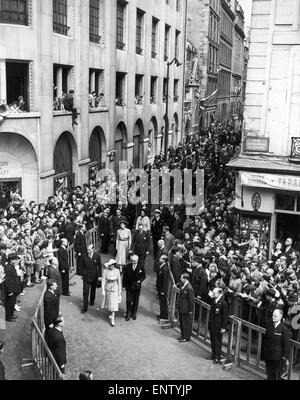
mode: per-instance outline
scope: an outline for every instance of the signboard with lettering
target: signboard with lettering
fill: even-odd
[[[300,192],[300,176],[278,175],[259,173],[245,172],[241,172],[241,184],[245,186],[254,187],[260,187],[264,188],[285,190],[297,192]]]
[[[2,176],[2,178],[8,175],[9,174],[9,170],[8,165],[9,165],[8,161],[0,161],[0,179]]]
[[[264,152],[268,152],[269,150],[269,138],[252,137],[248,136],[245,141],[245,151]]]

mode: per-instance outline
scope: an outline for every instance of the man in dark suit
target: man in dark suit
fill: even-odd
[[[180,277],[181,283],[180,291],[178,299],[178,305],[179,318],[180,322],[181,336],[176,339],[180,342],[186,342],[190,341],[192,330],[193,317],[194,305],[194,292],[192,287],[189,281],[189,276],[187,273],[183,273]]]
[[[47,342],[48,338],[48,334],[50,329],[53,328],[53,324],[56,318],[59,314],[59,296],[57,296],[56,292],[57,288],[57,284],[55,280],[51,279],[47,279],[47,289],[44,295],[43,304],[44,302],[44,313],[45,335],[45,339]]]
[[[57,285],[57,287],[55,291],[55,293],[58,297],[58,298],[60,302],[60,297],[62,293],[62,282],[61,275],[59,271],[58,260],[57,258],[53,258],[49,260],[49,264],[47,267],[47,278],[55,281]]]
[[[68,95],[63,96],[63,104],[65,108],[65,110],[70,111],[72,111],[72,124],[74,130],[74,125],[78,125],[77,121],[78,113],[77,108],[74,107],[74,90],[70,90]]]
[[[272,316],[273,324],[268,324],[264,340],[264,353],[266,366],[267,378],[269,380],[281,380],[281,373],[284,371],[287,360],[289,353],[289,341],[292,335],[286,326],[282,323],[283,313],[282,309],[275,309]]]
[[[102,216],[99,218],[98,225],[99,234],[101,238],[101,251],[104,255],[105,254],[107,253],[109,248],[110,234],[110,221],[108,217],[108,212],[104,211]]]
[[[83,257],[87,255],[87,247],[85,235],[85,227],[83,224],[79,224],[79,229],[76,235],[75,240],[75,250],[77,258],[77,274],[81,276],[82,276],[83,266]]]
[[[162,237],[163,233],[163,229],[164,223],[161,217],[161,211],[157,209],[154,212],[154,218],[152,221],[151,227],[151,231],[153,239],[153,245],[154,257],[156,256],[158,249],[158,242]]]
[[[159,297],[160,313],[157,318],[162,322],[168,321],[168,298],[169,278],[170,280],[169,272],[169,268],[167,262],[168,259],[167,255],[162,255],[159,259],[159,265],[157,274],[157,278],[156,287]]]
[[[205,302],[207,302],[208,288],[208,277],[206,273],[200,260],[195,260],[194,263],[194,267],[192,275],[192,280],[191,280],[195,295],[196,298]],[[199,313],[199,304],[195,304],[195,320],[198,321]]]
[[[61,245],[58,251],[59,273],[60,271],[62,283],[62,295],[65,296],[70,296],[69,287],[69,264],[68,251],[66,250],[68,245],[67,239],[63,238],[61,241]]]
[[[126,291],[126,315],[125,320],[128,321],[132,317],[133,320],[136,320],[136,316],[138,307],[141,290],[141,285],[143,281],[144,281],[146,277],[144,268],[138,268],[138,263],[139,259],[137,255],[131,255],[131,263],[127,264],[124,272],[123,279],[123,286]]]
[[[164,255],[168,255],[167,249],[166,249],[164,240],[159,240],[158,243],[158,251],[154,259],[154,264],[153,268],[155,273],[157,274],[159,271],[160,261],[160,257]]]
[[[132,236],[131,251],[132,254],[136,254],[139,258],[139,267],[144,269],[145,267],[145,261],[148,254],[149,256],[150,238],[150,234],[144,230],[144,228],[143,224],[139,224],[139,230],[136,230]]]
[[[5,317],[6,321],[11,322],[16,322],[16,316],[14,316],[14,309],[16,302],[17,297],[20,291],[19,281],[15,266],[19,263],[19,257],[14,253],[10,253],[8,256],[8,263],[5,267],[4,295]]]
[[[181,249],[177,246],[175,247],[173,247],[171,251],[170,264],[171,273],[172,273],[176,285],[178,285],[180,282],[180,278],[182,271],[182,267],[180,262],[181,254]]]
[[[94,252],[94,247],[92,244],[88,246],[88,255],[84,257],[83,262],[83,306],[82,313],[87,312],[88,308],[88,298],[90,293],[90,305],[93,306],[95,301],[97,284],[98,281],[101,282],[102,276],[102,266],[101,259],[100,255]]]
[[[205,359],[213,360],[213,364],[219,364],[221,358],[222,336],[226,330],[228,318],[228,306],[223,296],[223,290],[220,288],[214,288],[210,295],[211,295],[212,301],[210,312],[208,329],[210,333],[212,354]]]
[[[58,366],[63,374],[65,374],[65,366],[67,362],[66,348],[66,344],[65,339],[63,333],[64,319],[62,316],[58,316],[53,323],[54,327],[49,330],[48,336],[48,340],[47,344]]]
[[[293,240],[291,238],[287,238],[285,242],[285,248],[284,255],[285,255],[287,260],[287,264],[290,264],[291,260],[291,254],[295,251],[293,247],[292,248]]]
[[[183,230],[183,220],[181,219],[178,211],[175,211],[175,219],[173,223],[172,234],[176,237],[177,232]]]

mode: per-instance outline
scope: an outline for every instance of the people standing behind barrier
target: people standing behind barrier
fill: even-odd
[[[285,370],[286,365],[289,354],[289,341],[291,337],[291,333],[285,326],[282,322],[283,317],[283,313],[282,309],[275,309],[272,314],[272,323],[267,326],[266,334],[265,334],[263,347],[264,351],[266,367],[267,377],[268,380],[280,380],[282,374]]]
[[[212,360],[214,364],[220,364],[221,357],[222,343],[222,339],[223,335],[226,331],[228,319],[228,305],[224,299],[223,292],[222,288],[215,287],[210,293],[211,301],[211,305],[209,317],[209,321],[208,328],[210,333],[211,345],[211,355],[205,358],[211,360]]]
[[[158,294],[159,300],[160,313],[157,316],[158,321],[163,323],[167,321],[169,317],[168,306],[168,299],[169,289],[170,275],[168,263],[168,255],[164,254],[159,257],[158,264],[158,269],[157,274],[156,289]]]
[[[120,271],[116,267],[116,260],[112,259],[104,264],[105,268],[103,272],[102,281],[102,295],[104,296],[103,300],[102,307],[109,311],[109,317],[112,328],[115,326],[115,313],[119,311],[119,305],[121,302],[122,296],[122,285]]]
[[[116,255],[116,259],[117,267],[120,268],[120,272],[122,273],[123,269],[126,265],[128,261],[129,252],[131,247],[132,242],[132,238],[131,231],[126,227],[127,225],[127,221],[123,220],[122,220],[119,225],[119,230],[117,231],[116,248],[117,253]]]
[[[47,279],[47,289],[45,292],[43,300],[44,312],[45,337],[46,343],[48,340],[48,334],[50,329],[54,327],[54,322],[59,314],[60,306],[59,295],[57,294],[57,290],[58,286],[56,280],[52,279]]]
[[[127,264],[125,268],[123,278],[123,287],[126,291],[126,313],[125,320],[129,321],[131,317],[132,319],[136,321],[142,284],[146,277],[145,270],[144,268],[139,267],[139,257],[136,255],[131,255],[131,262]]]
[[[74,248],[76,253],[77,261],[77,274],[81,276],[82,276],[83,264],[83,259],[87,254],[87,246],[85,234],[86,232],[85,226],[82,224],[78,225],[79,229],[76,235]]]
[[[68,241],[65,238],[61,240],[61,244],[58,253],[59,270],[61,275],[62,285],[62,295],[65,296],[70,296],[69,285],[69,269],[70,271],[69,262],[69,258],[67,249],[68,245]]]
[[[139,259],[139,267],[144,269],[145,267],[145,263],[146,259],[150,252],[150,235],[149,230],[145,230],[144,225],[142,222],[140,222],[137,230],[135,230],[132,236],[132,241],[130,251],[131,254],[135,254],[138,255]]]
[[[54,321],[53,326],[49,331],[47,337],[47,343],[49,348],[62,374],[65,374],[65,369],[67,362],[66,342],[63,334],[64,320],[63,316],[57,316]]]
[[[96,295],[96,289],[101,287],[102,275],[102,265],[101,258],[100,254],[95,253],[94,247],[92,244],[88,246],[88,252],[87,256],[84,256],[83,261],[83,274],[82,278],[83,282],[83,306],[82,313],[87,312],[88,308],[88,299],[90,294],[90,306],[94,306]]]
[[[179,314],[179,320],[180,324],[181,336],[176,339],[181,343],[190,341],[192,332],[193,317],[194,309],[194,299],[195,295],[192,286],[189,282],[189,276],[187,273],[183,273],[180,277],[181,282],[177,305]]]

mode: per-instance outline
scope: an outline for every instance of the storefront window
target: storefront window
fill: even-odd
[[[276,195],[275,209],[279,210],[294,211],[295,207],[295,196],[293,195],[289,195],[279,194],[281,195]]]

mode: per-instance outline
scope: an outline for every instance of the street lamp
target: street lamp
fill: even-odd
[[[165,157],[167,157],[168,147],[168,143],[169,125],[169,115],[168,117],[169,109],[169,79],[170,71],[170,67],[175,61],[176,66],[178,67],[182,65],[178,60],[176,56],[172,61],[167,63],[167,78],[166,97],[166,113],[165,132],[165,150],[164,148]]]

